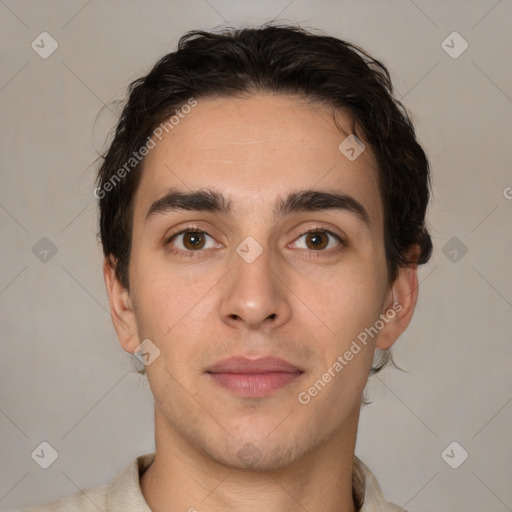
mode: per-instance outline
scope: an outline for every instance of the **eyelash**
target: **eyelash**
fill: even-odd
[[[308,249],[309,257],[321,257],[323,253],[330,252],[337,253],[344,249],[347,245],[344,239],[337,234],[329,230],[319,226],[319,227],[312,228],[302,233],[294,240],[297,240],[303,236],[312,233],[327,233],[336,239],[340,244],[339,248],[329,251],[321,250],[317,251]],[[165,241],[165,245],[170,245],[172,240],[179,235],[189,232],[196,232],[208,235],[209,237],[213,239],[211,235],[197,226],[189,225],[187,227],[172,235]],[[196,251],[177,249],[171,249],[172,253],[188,258],[200,256],[198,253],[205,252],[200,249]]]

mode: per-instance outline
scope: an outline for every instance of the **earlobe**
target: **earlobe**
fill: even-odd
[[[382,350],[388,350],[405,330],[411,321],[416,305],[418,293],[417,263],[411,263],[408,265],[400,268],[397,277],[391,287],[390,294],[383,313],[387,319],[386,325],[379,333],[376,344],[376,347]],[[415,253],[415,249],[411,251]],[[416,261],[413,257],[412,261]]]
[[[139,345],[139,340],[135,315],[132,300],[128,291],[119,280],[115,272],[116,264],[115,259],[106,257],[104,261],[103,268],[104,277],[109,301],[112,321],[122,348],[129,353],[133,353]]]

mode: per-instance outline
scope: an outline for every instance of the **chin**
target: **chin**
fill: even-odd
[[[311,436],[294,435],[290,432],[279,432],[268,429],[258,434],[253,427],[250,432],[240,433],[236,436],[226,438],[221,442],[213,442],[204,447],[206,454],[216,462],[232,470],[257,472],[276,471],[290,466],[303,456],[315,446],[315,439]]]
[[[214,456],[217,462],[232,470],[242,471],[259,472],[276,471],[288,467],[298,458],[298,454],[292,447],[286,446],[268,446],[268,443],[256,443],[249,441],[241,445],[230,446],[229,450],[221,454],[215,454]]]

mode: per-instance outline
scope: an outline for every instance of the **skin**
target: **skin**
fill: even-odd
[[[160,349],[160,356],[145,369],[155,401],[156,459],[140,480],[143,495],[153,511],[252,511],[280,512],[301,510],[355,511],[351,490],[351,476],[361,398],[368,376],[375,348],[388,349],[409,324],[417,300],[416,265],[401,268],[397,280],[388,284],[383,235],[383,211],[377,184],[376,163],[369,146],[355,161],[349,161],[337,148],[351,131],[348,113],[295,97],[255,94],[244,98],[198,99],[198,105],[149,153],[135,199],[129,291],[115,278],[114,260],[105,259],[104,274],[114,323],[122,349],[132,353],[146,337]],[[242,398],[219,386],[204,372],[208,367],[230,355],[277,356],[301,368],[305,372],[292,383],[262,398]],[[277,220],[271,211],[277,198],[299,189],[343,192],[358,200],[369,213],[369,227],[351,212],[335,210],[292,213]],[[172,187],[188,192],[203,187],[215,189],[233,201],[233,215],[209,212],[179,211],[146,216],[151,205]],[[296,398],[318,380],[365,328],[373,325],[396,301],[403,307],[306,406]],[[170,236],[192,223],[205,233],[204,248],[196,251],[183,235],[166,244]],[[264,251],[250,264],[237,254],[236,247],[248,236],[252,236]],[[305,231],[311,228],[328,229],[347,240],[346,246],[327,234],[321,249],[315,249]],[[249,465],[237,455],[249,442],[258,457]],[[333,114],[344,132],[336,128]],[[182,256],[187,250],[193,257]]]

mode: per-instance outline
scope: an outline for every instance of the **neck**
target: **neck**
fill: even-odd
[[[146,501],[153,512],[173,512],[178,511],[201,512],[294,512],[302,510],[321,510],[325,512],[356,512],[352,491],[352,471],[359,410],[355,412],[343,426],[343,430],[335,434],[321,445],[286,467],[270,471],[256,471],[231,469],[207,456],[183,440],[176,431],[170,429],[164,418],[155,407],[155,427],[156,453],[154,461],[141,478],[141,489]]]

